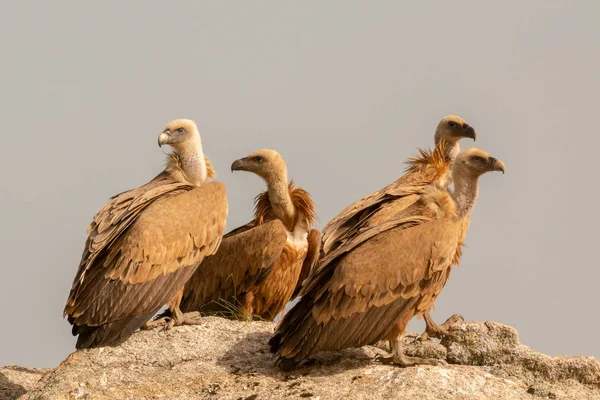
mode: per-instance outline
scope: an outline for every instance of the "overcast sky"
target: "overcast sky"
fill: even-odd
[[[431,146],[434,128],[442,116],[457,113],[477,129],[477,145],[506,162],[507,174],[487,174],[480,182],[480,199],[474,211],[461,266],[453,272],[433,315],[439,323],[455,312],[470,320],[493,320],[516,327],[524,344],[551,355],[600,355],[598,307],[600,271],[598,251],[598,123],[600,2],[551,0],[469,1],[341,1],[89,2],[68,1],[2,3],[0,14],[0,112],[2,124],[0,235],[1,256],[0,303],[4,307],[0,337],[0,364],[46,367],[55,366],[74,350],[74,340],[62,312],[82,252],[88,223],[111,195],[144,184],[161,170],[165,160],[156,138],[167,122],[179,117],[198,121],[205,151],[228,189],[230,209],[228,230],[250,220],[254,197],[265,185],[254,175],[228,172],[231,161],[261,148],[276,148],[287,160],[290,177],[314,195],[321,227],[348,204],[387,184],[402,174],[405,159],[421,147]],[[411,325],[411,329],[422,329],[422,321]]]

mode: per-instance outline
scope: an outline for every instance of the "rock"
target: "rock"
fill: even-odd
[[[14,366],[7,366],[0,369],[0,400],[13,400],[24,394],[28,391],[33,389],[45,372],[52,371],[48,369],[31,369]]]
[[[538,394],[543,397],[552,397],[552,392],[550,385],[556,387],[558,392],[563,393],[558,389],[566,382],[573,381],[593,388],[600,389],[600,362],[592,357],[553,357],[534,352],[531,348],[520,344],[517,331],[511,327],[492,322],[483,323],[468,323],[455,326],[457,334],[453,340],[445,340],[440,343],[447,348],[447,361],[453,364],[490,366],[493,374],[504,377],[517,378],[529,385],[528,391],[532,394]],[[560,399],[566,395],[562,394]]]
[[[78,351],[70,355],[59,367],[45,374],[33,388],[19,378],[7,376],[15,394],[22,394],[21,399],[220,399],[249,400],[286,398],[307,399],[518,399],[550,398],[563,399],[600,399],[600,361],[590,357],[548,357],[520,344],[517,331],[510,327],[491,322],[457,323],[453,328],[454,336],[439,343],[431,340],[420,342],[415,334],[407,334],[404,339],[407,354],[443,359],[451,364],[437,367],[425,366],[404,369],[380,364],[372,359],[378,354],[385,355],[385,351],[373,346],[320,354],[295,371],[284,372],[275,367],[267,344],[275,325],[267,322],[241,322],[209,317],[203,325],[180,327],[166,333],[159,330],[139,332],[119,347]]]

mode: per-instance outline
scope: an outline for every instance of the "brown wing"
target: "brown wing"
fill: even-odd
[[[409,227],[417,223],[425,222],[428,218],[420,215],[422,208],[418,203],[420,196],[416,195],[408,196],[389,200],[378,209],[374,210],[351,229],[347,229],[344,236],[339,238],[334,247],[330,248],[329,252],[323,254],[319,264],[319,268],[324,266],[341,255],[350,251],[365,241],[378,234],[390,229],[401,227]]]
[[[442,141],[433,151],[420,150],[419,155],[408,161],[409,166],[406,173],[395,181],[381,190],[370,194],[350,205],[328,223],[323,230],[323,253],[326,254],[343,244],[351,236],[362,227],[364,221],[368,220],[376,213],[390,202],[394,203],[395,212],[401,211],[400,207],[408,208],[414,203],[428,186],[432,184],[441,184],[445,186],[451,160],[445,155],[445,145]]]
[[[312,354],[322,351],[361,346],[383,339],[394,327],[400,315],[414,307],[421,293],[428,291],[437,280],[437,275],[452,263],[457,246],[457,231],[463,228],[453,219],[446,218],[426,222],[408,229],[396,229],[388,230],[368,240],[348,254],[342,256],[319,270],[308,283],[306,292],[297,305],[287,313],[270,343],[272,352],[278,352],[281,358],[297,362]]]
[[[141,196],[133,198],[128,209],[142,209],[122,218],[114,218],[114,227],[101,218],[99,223],[93,222],[80,269],[73,286],[65,311],[71,322],[80,325],[96,326],[158,309],[180,290],[203,258],[215,252],[221,240],[227,214],[226,186],[219,182],[211,182],[187,191],[180,191],[172,195],[150,196],[150,190],[143,191]],[[100,242],[97,237],[108,231],[113,232]],[[100,214],[115,208],[106,206]]]
[[[181,307],[184,312],[198,310],[207,311],[219,309],[228,304],[234,304],[235,299],[243,295],[264,281],[279,258],[285,245],[287,237],[287,232],[282,222],[278,220],[274,220],[254,227],[249,227],[251,223],[235,230],[235,234],[228,233],[224,238],[220,247],[216,254],[204,260],[186,285]]]
[[[130,226],[144,209],[160,198],[179,194],[191,190],[194,186],[174,181],[166,173],[162,173],[148,183],[138,188],[115,195],[96,215],[87,230],[88,236],[78,271],[74,280],[71,295],[76,291],[83,275],[105,248],[112,244],[121,233]]]
[[[259,224],[254,220],[253,220],[244,225],[242,225],[232,230],[223,236],[223,239],[230,237],[249,230],[258,226]]]
[[[292,300],[296,298],[300,292],[304,281],[312,275],[318,263],[321,247],[321,232],[316,229],[312,229],[309,233],[307,238],[308,248],[306,256],[303,262],[302,269],[294,292],[290,300]]]

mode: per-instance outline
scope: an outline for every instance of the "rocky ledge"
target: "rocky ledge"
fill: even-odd
[[[308,365],[291,372],[284,372],[275,367],[267,344],[275,325],[267,322],[238,322],[213,317],[205,319],[204,325],[180,327],[168,332],[157,330],[137,333],[128,342],[118,347],[79,351],[72,354],[54,370],[30,370],[17,367],[0,368],[0,399],[233,399],[249,400],[291,398],[304,399],[483,399],[600,399],[600,362],[592,357],[548,357],[520,344],[517,331],[511,327],[492,322],[457,323],[453,328],[455,337],[441,341],[417,341],[414,333],[404,337],[408,354],[443,359],[449,365],[406,368],[382,365],[372,359],[377,355],[386,353],[380,348],[368,346],[361,348],[321,354]]]

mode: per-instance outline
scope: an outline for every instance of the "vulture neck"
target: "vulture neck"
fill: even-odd
[[[198,186],[204,183],[207,178],[207,167],[200,139],[199,138],[193,143],[177,152],[179,157],[182,169],[186,179],[192,184]]]
[[[287,172],[284,168],[284,170],[269,177],[267,181],[269,199],[275,217],[283,221],[286,226],[294,220],[295,216],[295,209],[290,195],[287,176]]]
[[[460,147],[458,141],[450,141],[436,135],[434,139],[435,141],[435,145],[437,146],[442,140],[444,143],[447,156],[450,158],[451,162],[453,162],[460,151]],[[452,166],[451,164],[450,167]]]
[[[448,166],[448,171],[445,175],[441,182],[442,186],[447,187],[452,183],[453,179],[452,167],[455,159],[460,151],[460,147],[457,140],[451,141],[447,140],[437,135],[435,137],[435,143],[436,147],[440,146],[444,146],[443,150],[445,154],[449,159]]]
[[[453,173],[454,191],[452,195],[457,207],[457,218],[461,219],[469,215],[476,203],[478,195],[478,180],[479,176],[461,168],[455,168]]]

